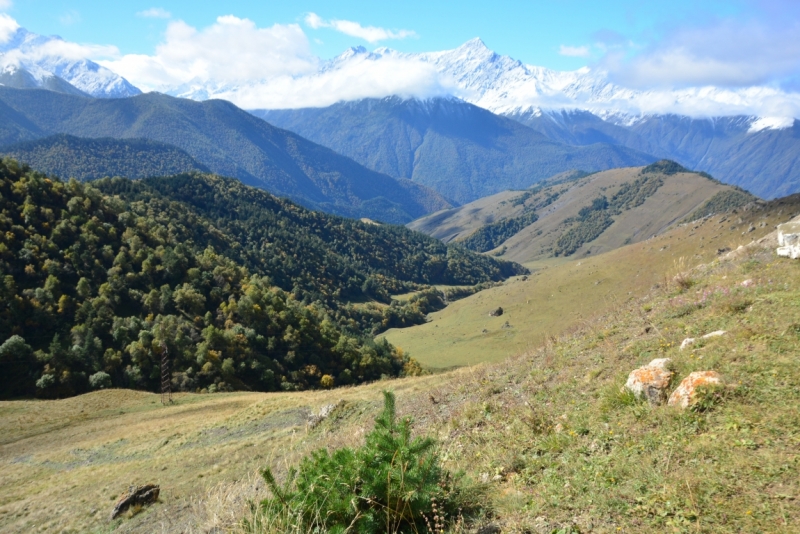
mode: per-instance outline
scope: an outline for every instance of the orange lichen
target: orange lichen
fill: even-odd
[[[685,409],[695,402],[697,389],[707,386],[723,385],[722,377],[716,371],[698,371],[692,373],[686,377],[672,394],[669,399],[668,404],[672,406],[679,406]]]

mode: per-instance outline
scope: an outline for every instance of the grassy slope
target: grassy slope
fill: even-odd
[[[546,532],[576,524],[583,531],[611,532],[686,531],[791,532],[798,523],[800,419],[796,410],[800,380],[796,359],[800,273],[797,262],[774,258],[774,240],[721,257],[689,274],[695,285],[684,292],[671,283],[635,296],[605,314],[514,358],[442,374],[324,392],[257,394],[180,395],[175,406],[161,407],[155,394],[111,390],[60,401],[0,402],[0,531],[107,531],[119,524],[120,532],[204,532],[246,513],[246,500],[265,493],[250,473],[268,462],[280,472],[311,448],[357,444],[379,408],[379,390],[389,387],[397,392],[399,413],[415,416],[418,431],[439,436],[447,465],[491,481],[490,497],[504,531]],[[629,370],[663,355],[675,359],[679,379],[694,370],[716,369],[732,384],[725,402],[706,414],[684,414],[631,402],[617,393]],[[106,518],[117,494],[129,483],[160,482],[163,502],[132,518],[109,524]],[[306,431],[305,414],[342,398],[346,406],[315,430]],[[700,228],[685,227],[674,232],[672,239],[700,246],[705,228],[719,233],[716,217]],[[730,332],[681,353],[677,348],[683,338],[721,329]],[[772,218],[786,219],[797,212],[797,202],[774,207]],[[684,247],[664,236],[664,246]],[[750,288],[740,285],[745,278],[755,282]]]
[[[800,212],[800,196],[767,204],[763,209],[744,212],[738,215],[715,216],[699,224],[684,225],[655,238],[623,247],[601,255],[593,255],[574,260],[551,259],[525,264],[535,273],[524,282],[519,278],[511,279],[503,285],[455,302],[443,310],[430,315],[430,323],[409,328],[388,330],[385,334],[386,338],[426,366],[440,368],[499,360],[542,342],[546,336],[558,333],[581,322],[593,314],[610,307],[663,281],[664,276],[675,272],[682,257],[684,267],[713,259],[720,248],[734,248],[766,234],[789,216]],[[499,317],[490,317],[489,313],[500,305],[505,313]],[[741,235],[753,223],[757,230]],[[507,320],[512,328],[502,328]],[[640,208],[648,207],[648,200]]]
[[[601,195],[611,198],[621,185],[639,178],[640,168],[622,168],[601,172],[579,179],[553,185],[532,196],[524,204],[528,206],[535,206],[554,192],[563,192],[553,203],[537,211],[539,219],[503,243],[504,258],[519,262],[531,262],[551,256],[553,245],[566,229],[563,223],[565,219],[576,216],[579,210]],[[637,242],[662,232],[696,209],[715,194],[731,188],[693,173],[679,173],[671,176],[663,176],[664,184],[641,205],[614,217],[615,223],[598,238],[577,250],[572,257],[603,253],[631,242]],[[514,206],[513,201],[523,193],[506,191],[460,207],[431,214],[412,222],[408,226],[448,242],[465,238],[485,224],[520,215],[525,207],[521,204]]]

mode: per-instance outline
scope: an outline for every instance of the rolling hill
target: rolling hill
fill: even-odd
[[[62,134],[88,138],[148,139],[178,147],[215,173],[238,178],[246,183],[295,200],[308,207],[353,217],[366,217],[388,222],[404,222],[450,205],[443,197],[426,187],[408,180],[400,180],[369,170],[350,159],[292,133],[272,126],[228,102],[217,100],[198,102],[152,93],[117,99],[96,99],[36,89],[22,90],[0,86],[0,146]]]
[[[184,151],[174,146],[146,139],[80,138],[62,134],[33,141],[21,142],[0,148],[0,156],[13,158],[27,163],[32,167],[44,173],[64,178],[75,178],[79,180],[92,180],[104,177],[127,177],[133,179],[154,176],[165,176],[186,173],[192,171],[209,172],[208,168],[195,160]]]
[[[676,224],[658,235],[602,253],[542,259],[524,264],[534,273],[529,276],[514,278],[500,285],[451,303],[445,309],[429,314],[427,323],[401,330],[393,329],[382,335],[426,366],[442,368],[475,364],[485,361],[497,361],[539,345],[552,336],[578,327],[595,314],[616,307],[633,296],[644,294],[655,285],[663,285],[678,273],[704,262],[709,262],[773,231],[776,225],[800,214],[800,194],[767,202],[760,201],[688,223]],[[505,311],[501,316],[489,316],[499,306]]]
[[[691,172],[671,162],[663,161],[646,167],[615,169],[592,174],[580,173],[566,173],[552,178],[527,191],[505,191],[456,208],[432,214],[409,223],[409,227],[449,242],[458,242],[478,252],[487,252],[519,262],[530,262],[560,255],[580,257],[602,253],[629,243],[636,243],[662,233],[686,217],[695,218],[717,211],[723,211],[756,200],[752,195],[717,181],[704,174]],[[708,201],[713,201],[711,211],[698,212]]]
[[[448,198],[464,203],[507,189],[522,189],[556,173],[577,168],[594,171],[617,167],[645,165],[658,159],[641,152],[603,143],[580,147],[571,146],[552,140],[514,121],[455,98],[435,98],[425,101],[392,97],[339,103],[329,107],[291,110],[256,110],[252,113],[279,127],[285,128],[352,158],[368,168],[396,177],[409,179],[432,188]]]

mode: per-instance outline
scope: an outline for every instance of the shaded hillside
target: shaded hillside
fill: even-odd
[[[665,161],[642,168],[614,169],[580,177],[559,176],[552,181],[546,181],[527,191],[506,191],[457,208],[435,213],[412,222],[409,227],[450,242],[458,242],[476,251],[494,253],[515,261],[525,262],[561,255],[587,255],[600,253],[659,234],[685,218],[697,218],[740,206],[757,199],[750,194],[718,182],[707,175],[690,172],[673,162]]]
[[[7,159],[0,163],[0,357],[5,369],[0,382],[0,396],[28,395],[63,396],[111,386],[158,390],[161,381],[160,356],[168,350],[175,390],[286,389],[329,387],[418,371],[409,357],[385,343],[374,344],[365,334],[422,322],[426,313],[443,306],[441,294],[427,284],[470,284],[500,279],[525,270],[517,265],[482,257],[401,227],[368,224],[308,210],[232,179],[200,174],[134,181],[115,177],[86,184],[49,178]],[[389,294],[420,289],[417,298],[391,304]]]
[[[513,114],[508,116],[556,141],[577,145],[588,145],[601,142],[616,144],[676,161],[691,169],[707,171],[725,183],[739,186],[763,198],[775,198],[800,191],[800,123],[796,119],[791,127],[780,129],[752,129],[755,118],[740,116],[705,119],[673,115],[655,115],[642,117],[628,125],[606,121],[588,111],[560,111],[562,112]]]
[[[397,177],[408,178],[432,188],[446,197],[463,203],[507,189],[520,189],[529,187],[540,180],[566,170],[580,168],[588,171],[647,164],[657,159],[638,151],[607,144],[576,147],[553,141],[513,120],[495,115],[486,110],[456,99],[405,100],[393,97],[340,103],[329,107],[292,110],[258,110],[251,112],[276,125],[290,130],[352,158],[369,168]]]
[[[0,117],[5,124],[0,130],[0,145],[35,139],[59,133],[91,138],[146,138],[178,147],[215,173],[238,178],[246,183],[295,200],[308,207],[351,216],[366,217],[389,222],[405,222],[450,204],[435,192],[419,184],[400,180],[369,170],[352,160],[294,134],[270,125],[226,101],[214,100],[199,102],[153,93],[118,99],[94,99],[42,90],[23,90],[0,87]]]
[[[13,158],[45,173],[65,178],[75,178],[79,180],[91,180],[103,177],[114,177],[142,178],[149,176],[165,176],[194,171],[208,172],[208,168],[196,161],[184,151],[174,146],[146,139],[114,139],[110,138],[90,139],[61,134],[33,141],[23,142],[6,146],[0,148],[0,155]]]

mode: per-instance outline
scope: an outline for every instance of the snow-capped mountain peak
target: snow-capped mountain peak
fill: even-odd
[[[0,70],[3,74],[0,78],[1,84],[19,87],[38,87],[65,92],[85,94],[101,98],[116,98],[132,96],[142,92],[122,77],[89,59],[75,57],[67,51],[73,46],[57,36],[44,36],[33,33],[18,25],[0,44]]]

